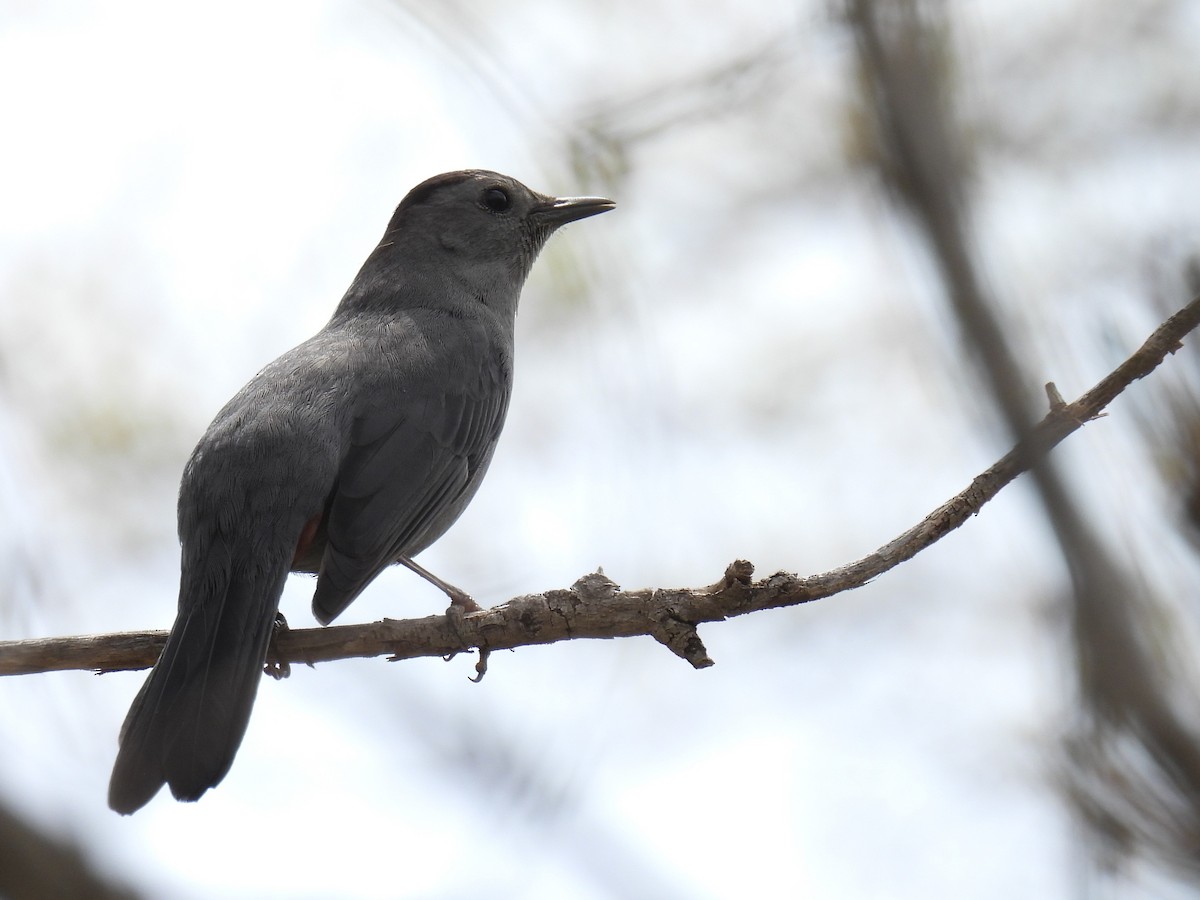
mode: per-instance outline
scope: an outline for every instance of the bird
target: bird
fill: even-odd
[[[177,615],[161,654],[134,700],[122,727],[108,794],[110,808],[127,816],[146,805],[165,784],[180,801],[195,801],[227,775],[247,728],[288,573],[316,574],[312,613],[323,626],[334,620],[385,568],[397,562],[446,591],[452,608],[478,609],[468,594],[431,574],[412,560],[454,524],[479,487],[500,436],[512,390],[515,322],[521,289],[548,237],[564,224],[612,210],[616,203],[601,197],[550,197],[494,171],[468,170],[439,174],[417,185],[398,204],[381,239],[320,331],[263,368],[218,413],[184,466],[177,507],[181,568]]]

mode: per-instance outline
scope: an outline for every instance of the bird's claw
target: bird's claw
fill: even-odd
[[[491,651],[487,648],[479,647],[479,658],[476,664],[475,669],[477,674],[473,677],[469,677],[469,681],[476,683],[481,682],[487,671],[488,665],[488,660]]]

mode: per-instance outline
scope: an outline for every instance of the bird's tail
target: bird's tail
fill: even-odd
[[[165,782],[177,799],[193,801],[221,781],[229,769],[246,730],[261,674],[287,569],[286,563],[265,567],[260,560],[240,566],[226,556],[221,566],[211,558],[184,569],[178,615],[162,654],[132,704],[121,731],[120,746],[109,786],[109,806],[122,814],[132,813],[147,803]]]

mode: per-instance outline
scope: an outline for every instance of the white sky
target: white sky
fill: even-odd
[[[616,212],[556,235],[523,299],[516,398],[495,465],[472,510],[422,562],[489,602],[569,583],[598,564],[625,586],[706,585],[735,557],[806,573],[842,564],[887,541],[964,485],[1003,451],[971,404],[920,248],[877,195],[834,165],[845,135],[831,129],[846,90],[845,56],[820,9],[797,14],[773,3],[636,6],[439,5],[421,20],[381,3],[218,3],[186,17],[174,3],[6,3],[0,11],[0,517],[0,549],[36,563],[36,579],[0,610],[0,625],[15,637],[166,626],[172,617],[177,571],[173,495],[184,457],[220,404],[264,363],[320,327],[406,189],[431,174],[470,165],[504,170],[549,193],[581,193],[558,143],[574,116],[661,80],[674,81],[742,40],[802,26],[792,75],[808,105],[760,122],[749,112],[639,147]],[[129,820],[108,812],[104,795],[120,722],[142,676],[61,674],[0,682],[0,794],[17,809],[80,840],[100,866],[160,897],[654,897],[993,898],[1066,896],[1077,890],[1079,846],[1047,778],[1067,701],[1054,602],[1061,572],[1023,487],[1017,485],[944,544],[852,596],[701,630],[717,666],[698,674],[648,640],[533,648],[496,657],[482,686],[467,684],[471,662],[331,663],[264,686],[231,776],[194,806],[161,796]],[[1061,353],[1064,333],[1093,349],[1096,331],[1133,315],[1096,303],[1106,265],[1120,271],[1109,290],[1145,288],[1139,255],[1156,234],[1196,235],[1194,126],[1040,169],[1015,149],[980,180],[987,261],[1013,295],[1062,298],[1021,307],[1019,325],[1036,331],[1029,351],[1072,396],[1104,373],[1094,357]],[[389,572],[347,613],[347,621],[429,614],[442,599],[405,572]],[[1113,418],[1067,448],[1073,467],[1115,455],[1128,470],[1132,421]],[[983,78],[978,99],[1016,130],[1053,103]],[[1085,52],[1062,88],[1137,122],[1151,88],[1089,93]],[[811,153],[780,178],[799,200],[769,204],[772,152],[796,133]],[[963,46],[978,50],[1012,6],[982,1],[964,6]],[[1023,34],[1013,34],[973,62],[986,76],[1022,62]],[[292,626],[307,625],[311,581],[294,578],[283,603]],[[1120,491],[1091,500],[1102,511],[1150,502]],[[575,269],[591,279],[574,307],[561,299]],[[1159,49],[1165,71],[1189,44],[1185,32]],[[1068,150],[1088,129],[1068,119],[1056,133]],[[1028,42],[1055,29],[1042,19]]]

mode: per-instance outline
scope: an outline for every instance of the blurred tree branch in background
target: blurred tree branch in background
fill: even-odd
[[[1015,447],[965,489],[913,527],[872,554],[838,569],[804,578],[784,572],[753,582],[753,565],[743,561],[732,563],[718,583],[701,589],[645,589],[623,591],[600,572],[582,577],[569,589],[529,595],[465,616],[441,616],[314,629],[280,630],[267,657],[273,674],[285,674],[289,664],[386,655],[394,660],[425,656],[450,656],[476,648],[482,650],[477,670],[482,677],[489,651],[576,639],[651,636],[698,669],[712,664],[696,626],[762,610],[794,606],[858,588],[916,555],[968,520],[1021,473],[1044,466],[1046,453],[1086,423],[1100,416],[1107,405],[1132,382],[1152,372],[1200,322],[1199,297],[1160,326],[1132,356],[1071,405],[1063,403],[1054,385],[1047,385],[1051,411],[1034,426],[1024,429]],[[66,638],[0,642],[0,676],[68,669],[110,671],[143,668],[153,665],[166,639],[163,631]]]
[[[1200,388],[1200,356],[1191,353],[1183,377],[1159,383],[1159,403],[1138,413],[1145,446],[1176,501],[1174,511],[1176,525],[1195,549],[1200,552]],[[1180,295],[1200,291],[1200,259],[1192,259],[1182,274],[1171,272],[1156,289],[1154,307],[1165,312],[1177,302]]]
[[[1152,629],[1160,603],[1141,579],[1125,568],[1090,523],[1050,460],[1038,459],[1031,468],[1037,492],[1072,581],[1068,601],[1082,707],[1065,745],[1067,764],[1062,766],[1065,793],[1093,836],[1096,861],[1111,869],[1137,854],[1154,858],[1188,879],[1200,880],[1200,723],[1195,714],[1197,686],[1177,662],[1171,641]],[[846,13],[856,40],[866,106],[876,129],[878,172],[924,236],[945,286],[945,297],[960,327],[966,358],[973,359],[1009,431],[1019,439],[1031,432],[1033,391],[1011,346],[995,302],[978,271],[972,246],[967,152],[953,112],[952,41],[943,2],[851,0]]]
[[[134,900],[141,895],[126,886],[119,886],[96,872],[86,854],[73,843],[61,838],[52,838],[19,817],[5,806],[0,805],[0,883],[0,896],[10,900],[41,900],[45,898],[93,898],[97,900]]]

